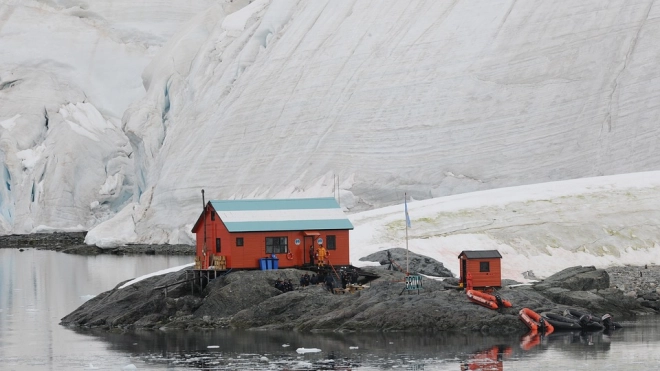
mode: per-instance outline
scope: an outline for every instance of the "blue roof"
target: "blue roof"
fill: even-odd
[[[353,229],[353,225],[343,212],[337,201],[333,197],[327,198],[275,199],[214,200],[210,200],[210,203],[222,221],[230,232],[281,231],[324,230],[340,230]]]

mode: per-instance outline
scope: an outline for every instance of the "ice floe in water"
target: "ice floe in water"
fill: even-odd
[[[299,348],[295,351],[300,354],[310,353],[314,353],[321,352],[321,349],[315,348]]]

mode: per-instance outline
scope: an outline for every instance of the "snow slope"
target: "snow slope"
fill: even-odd
[[[660,200],[657,196],[660,191],[660,171],[553,182],[497,189],[416,201],[407,203],[412,226],[408,231],[408,244],[410,251],[435,258],[458,276],[458,255],[465,250],[498,250],[502,255],[502,276],[524,281],[523,272],[531,271],[539,278],[549,276],[564,268],[579,265],[605,267],[616,265],[660,264]],[[350,215],[355,230],[351,232],[351,263],[357,266],[370,265],[358,259],[380,250],[406,247],[404,206],[398,205]]]
[[[411,226],[408,230],[408,247],[410,251],[432,257],[440,261],[458,277],[459,266],[458,255],[465,250],[482,250],[497,249],[502,255],[502,274],[504,278],[526,281],[531,277],[543,278],[569,266],[582,265],[603,268],[613,265],[660,264],[660,246],[657,241],[660,234],[660,171],[573,180],[504,188],[408,202]],[[406,247],[404,205],[396,205],[349,215],[355,228],[351,233],[351,265],[362,266],[377,264],[358,260],[379,250]],[[150,277],[183,269],[188,264],[145,275],[124,284],[122,288]],[[399,265],[405,266],[405,261],[398,261]]]
[[[354,211],[398,202],[404,190],[419,199],[506,186],[657,169],[660,157],[653,152],[658,143],[659,96],[656,40],[660,35],[660,7],[649,1],[463,1],[312,1],[281,0],[262,5],[262,1],[203,28],[213,28],[194,54],[166,48],[146,70],[150,83],[147,97],[128,108],[125,128],[136,151],[137,186],[145,212],[132,218],[139,241],[186,242],[186,229],[196,219],[202,187],[210,198],[325,196],[333,193],[333,175],[339,175],[342,205]],[[87,242],[111,238],[113,229],[100,224]],[[181,69],[164,62],[179,57]],[[175,38],[189,37],[193,26]]]
[[[9,186],[2,190],[1,221],[4,231],[25,232],[42,225],[93,227],[86,242],[109,246],[128,242],[191,243],[190,228],[198,214],[202,187],[209,198],[332,196],[336,174],[340,179],[340,201],[351,213],[401,202],[404,190],[417,199],[549,181],[655,170],[660,164],[660,156],[656,154],[660,108],[657,61],[660,53],[654,42],[660,37],[660,7],[651,0],[573,1],[564,0],[344,1],[255,0],[237,1],[201,11],[177,30],[160,50],[145,46],[156,54],[141,75],[146,92],[141,98],[111,73],[99,73],[110,80],[105,88],[121,84],[129,94],[97,94],[75,87],[88,70],[75,65],[56,82],[47,78],[29,80],[36,84],[72,85],[47,113],[58,121],[61,108],[90,102],[111,126],[93,119],[95,130],[106,130],[111,141],[94,142],[91,136],[104,137],[82,125],[86,132],[62,125],[80,141],[46,148],[39,156],[89,152],[92,147],[102,149],[89,163],[78,156],[69,162],[75,168],[102,168],[105,160],[114,158],[116,171],[68,172],[82,187],[55,187],[63,175],[44,173],[44,201],[41,210],[70,207],[66,219],[56,218],[57,212],[33,214],[30,186],[41,174],[23,175],[22,162],[38,172],[41,163],[19,160],[15,153],[31,149],[24,157],[36,158],[44,129],[33,128],[29,137],[14,133],[28,113],[4,108],[23,105],[17,95],[0,89],[0,156],[7,169],[0,176]],[[149,45],[165,38],[143,34],[161,27],[141,24],[108,6],[95,9],[110,24],[116,23],[126,60],[116,62],[120,71],[124,63],[134,66],[132,47]],[[0,21],[0,43],[20,39],[18,14],[5,12]],[[29,121],[44,125],[43,104],[36,98]],[[111,118],[131,99],[120,124]],[[115,196],[108,202],[98,191],[113,189]],[[91,41],[81,40],[89,55],[96,55]],[[34,87],[39,94],[52,90]],[[154,10],[164,3],[153,0]]]

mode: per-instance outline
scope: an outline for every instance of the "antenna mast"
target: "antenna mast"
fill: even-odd
[[[206,256],[207,250],[207,237],[206,216],[206,206],[204,193],[205,193],[203,188],[201,191],[202,194],[203,208],[204,232],[203,249],[203,255]]]

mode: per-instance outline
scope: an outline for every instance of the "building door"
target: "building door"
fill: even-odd
[[[467,277],[466,279],[467,274],[466,269],[467,271],[467,259],[461,259],[461,274],[460,274],[463,286],[464,287],[466,287],[467,283]]]
[[[307,263],[312,264],[314,264],[313,253],[314,255],[314,244],[315,236],[304,236],[303,243],[303,264]]]

